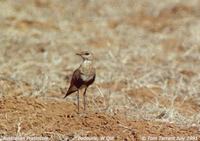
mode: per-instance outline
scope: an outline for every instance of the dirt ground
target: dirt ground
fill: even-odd
[[[200,45],[200,0],[164,0],[128,0],[124,1],[116,0],[73,0],[0,0],[0,73],[0,140],[26,140],[100,140],[139,141],[143,140],[152,141],[157,140],[170,141],[178,140],[185,141],[200,141]],[[91,50],[95,56],[96,78],[95,83],[88,89],[87,96],[88,101],[86,113],[81,107],[81,113],[77,114],[76,99],[75,93],[63,100],[64,93],[69,85],[73,70],[79,66],[81,59],[75,53],[82,50]],[[30,137],[45,137],[34,139]]]
[[[196,140],[200,137],[199,133],[199,129],[194,127],[183,127],[174,124],[157,122],[138,120],[129,120],[124,116],[119,114],[111,115],[107,114],[104,112],[98,112],[90,111],[83,113],[79,114],[75,111],[77,110],[75,104],[64,101],[57,100],[53,99],[50,100],[38,98],[22,97],[7,97],[0,100],[1,107],[0,109],[1,113],[0,117],[1,117],[0,131],[2,136],[23,136],[43,136],[47,137],[52,140],[65,140],[69,139],[80,140],[82,139],[78,136],[84,137],[88,137],[88,141],[93,137],[105,137],[110,140],[142,140],[145,136],[149,140],[156,137],[161,139],[161,137],[165,138],[176,137],[176,139],[183,137],[188,138],[188,140]]]

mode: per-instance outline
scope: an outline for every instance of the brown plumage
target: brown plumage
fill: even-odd
[[[87,89],[95,80],[95,76],[96,76],[94,67],[93,66],[93,54],[87,51],[83,51],[85,52],[78,53],[76,54],[82,57],[83,61],[79,67],[79,68],[75,70],[72,76],[72,77],[71,81],[70,86],[64,98],[65,98],[69,95],[75,92],[77,92],[77,97],[78,111],[79,113],[79,90],[83,88],[85,88],[83,95],[84,97],[84,111],[86,108],[86,93]]]

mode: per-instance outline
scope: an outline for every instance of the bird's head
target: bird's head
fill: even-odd
[[[87,51],[83,51],[75,54],[81,56],[83,60],[93,60],[93,54],[91,52]]]

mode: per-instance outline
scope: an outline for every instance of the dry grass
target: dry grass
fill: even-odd
[[[9,0],[7,1],[2,0],[0,3],[0,17],[2,22],[0,24],[0,38],[1,42],[0,49],[0,93],[1,97],[5,97],[9,95],[30,96],[61,99],[62,95],[60,90],[68,86],[72,71],[77,67],[80,60],[73,54],[79,50],[92,50],[96,56],[97,79],[95,85],[89,89],[89,105],[90,111],[104,111],[112,115],[120,113],[131,119],[139,119],[177,123],[187,125],[192,125],[199,126],[200,122],[200,74],[200,47],[199,45],[200,41],[199,0],[177,0],[173,1],[169,0],[162,1],[158,0],[153,1],[143,0],[138,1],[128,0],[126,2],[111,0],[112,1],[103,0],[99,1],[89,0],[82,1],[34,0],[28,1],[24,0],[14,1]],[[68,99],[74,102],[73,96]],[[16,126],[20,127],[20,121]],[[20,133],[20,128],[16,129]]]

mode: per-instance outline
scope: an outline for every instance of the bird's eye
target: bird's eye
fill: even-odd
[[[89,55],[88,51],[87,53],[86,51],[85,55]]]

